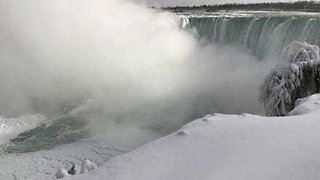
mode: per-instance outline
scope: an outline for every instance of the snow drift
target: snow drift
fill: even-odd
[[[115,158],[107,162],[103,165],[87,174],[69,177],[65,180],[85,180],[89,179],[96,180],[106,179],[119,180],[161,180],[165,179],[186,180],[192,180],[196,179],[207,180],[217,179],[222,180],[228,180],[232,179],[243,180],[253,179],[266,180],[287,180],[318,179],[320,176],[319,168],[320,156],[320,143],[319,145],[320,125],[319,117],[320,111],[320,94],[316,94],[307,98],[299,100],[297,107],[291,112],[297,116],[275,117],[263,117],[249,114],[235,115],[230,115],[214,114],[194,121],[186,125],[176,132],[168,136],[155,141],[141,147],[134,151]]]

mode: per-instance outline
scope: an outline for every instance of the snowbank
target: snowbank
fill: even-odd
[[[134,151],[117,157],[107,162],[97,169],[85,174],[67,177],[66,180],[93,180],[97,179],[124,180],[198,180],[210,180],[214,179],[223,180],[229,180],[233,179],[242,180],[251,180],[255,179],[262,180],[287,180],[316,179],[320,178],[320,145],[319,141],[320,133],[320,94],[316,94],[304,99],[298,101],[297,107],[289,113],[297,116],[277,117],[263,117],[249,114],[235,115],[228,115],[216,114],[199,119],[186,125],[176,132],[166,137],[159,139],[139,148]]]

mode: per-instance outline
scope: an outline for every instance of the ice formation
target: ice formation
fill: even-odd
[[[82,161],[81,169],[80,173],[83,174],[88,172],[92,170],[97,168],[97,165],[94,163],[88,160],[83,160],[85,161]]]
[[[285,49],[284,53],[285,57],[288,62],[293,63],[300,61],[306,61],[314,59],[319,59],[319,46],[315,45],[309,45],[308,43],[304,42],[303,43],[296,41],[294,41]]]
[[[264,103],[265,108],[268,116],[282,116],[286,115],[294,108],[294,104],[297,99],[305,97],[315,93],[319,93],[320,83],[320,71],[319,67],[320,63],[319,54],[319,47],[315,45],[308,45],[306,42],[302,43],[294,41],[284,50],[284,55],[289,64],[278,66],[272,70],[266,78],[263,85],[261,87],[261,96],[260,98]]]
[[[75,166],[74,163],[72,167],[68,172],[66,169],[62,168],[58,169],[58,170],[55,176],[56,176],[57,179],[61,179],[71,175],[76,175],[77,173],[76,169],[75,171]],[[84,174],[87,173],[92,170],[98,168],[98,166],[94,163],[86,159],[87,160],[83,160],[81,164],[81,169],[80,174]],[[72,174],[71,172],[72,170]]]
[[[69,176],[68,172],[64,169],[62,168],[58,170],[56,174],[56,178],[59,179],[61,179],[67,176]]]

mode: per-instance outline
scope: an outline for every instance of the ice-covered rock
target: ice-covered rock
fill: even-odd
[[[80,173],[83,174],[88,172],[92,170],[97,168],[97,165],[94,163],[88,160],[84,160],[83,162],[82,160],[81,169]]]
[[[77,174],[77,172],[75,168],[75,164],[72,164],[72,166],[70,170],[68,170],[68,174],[73,175]]]
[[[58,169],[58,170],[55,176],[56,176],[56,179],[61,179],[71,175],[76,175],[77,173],[76,169],[75,168],[75,164],[72,164],[72,166],[70,170],[68,172],[66,169],[62,168]],[[86,159],[87,160],[83,160],[81,164],[81,169],[80,174],[84,174],[89,172],[90,171],[94,169],[96,169],[99,167],[96,164]]]
[[[69,176],[68,172],[63,168],[62,168],[58,170],[56,174],[56,178],[59,179],[61,179],[67,176]]]
[[[91,162],[91,168],[93,169],[97,169],[98,167],[95,163]]]

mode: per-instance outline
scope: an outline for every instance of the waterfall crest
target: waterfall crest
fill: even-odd
[[[280,57],[283,49],[289,45],[292,41],[296,40],[302,42],[307,42],[311,44],[320,45],[320,35],[317,30],[320,29],[320,18],[316,17],[283,17],[279,16],[271,17],[226,17],[188,16],[181,16],[181,26],[195,33],[198,37],[200,39],[206,42],[215,43],[222,45],[233,45],[245,50],[260,59],[272,56],[273,57]]]

